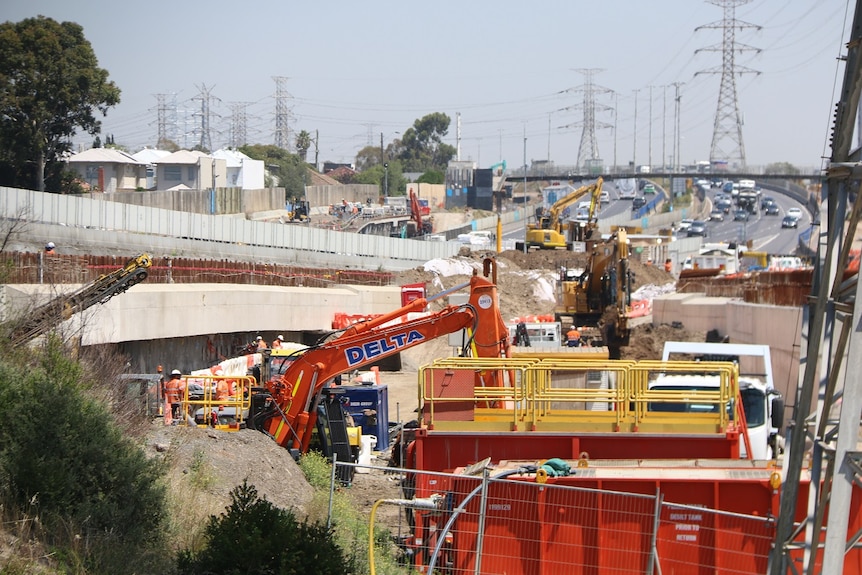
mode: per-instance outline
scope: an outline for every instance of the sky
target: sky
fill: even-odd
[[[828,155],[834,105],[840,98],[844,71],[842,61],[855,6],[847,0],[634,0],[514,2],[510,0],[413,3],[392,0],[305,2],[287,0],[147,2],[121,3],[98,0],[3,0],[0,21],[17,21],[39,15],[80,24],[102,67],[121,90],[121,102],[103,118],[103,132],[133,152],[157,144],[159,101],[164,102],[168,133],[182,146],[200,144],[202,96],[209,93],[211,143],[215,149],[231,143],[231,126],[245,125],[248,143],[275,143],[276,78],[282,78],[291,136],[303,129],[318,139],[316,160],[350,163],[364,146],[391,142],[424,115],[442,111],[453,120],[444,141],[458,148],[461,160],[473,160],[483,169],[505,160],[509,169],[548,158],[557,166],[576,166],[583,133],[585,90],[590,85],[595,105],[595,144],[605,165],[656,164],[673,158],[677,143],[680,164],[709,160],[721,84],[723,4],[735,4],[735,84],[746,164],[752,169],[780,161],[817,170]],[[78,133],[75,148],[92,146],[93,137]]]

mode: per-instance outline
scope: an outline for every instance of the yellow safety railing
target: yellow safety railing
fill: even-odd
[[[183,415],[182,423],[189,424],[193,421],[198,427],[209,427],[231,431],[240,429],[250,409],[250,389],[257,384],[253,376],[191,376],[183,376],[185,390],[181,407]]]
[[[633,431],[671,433],[725,433],[738,422],[735,409],[738,396],[738,369],[734,363],[678,361],[674,362],[571,359],[553,357],[549,359],[527,358],[451,358],[435,361],[419,369],[420,410],[424,424],[432,429],[455,430],[567,431],[602,432]],[[485,385],[490,380],[497,385]]]

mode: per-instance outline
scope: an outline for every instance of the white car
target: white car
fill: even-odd
[[[787,210],[786,215],[792,217],[796,219],[800,219],[802,216],[802,211],[800,208],[796,207],[792,207]]]
[[[684,231],[689,229],[694,220],[692,219],[682,219],[679,223],[678,229],[681,231]]]
[[[603,190],[600,194],[600,203],[605,204],[610,202],[611,200],[609,192]]]

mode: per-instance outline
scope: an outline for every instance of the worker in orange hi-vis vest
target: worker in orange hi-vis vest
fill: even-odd
[[[284,341],[284,336],[282,335],[278,335],[276,339],[272,341],[271,348],[274,349],[279,349],[281,348]]]
[[[265,341],[262,337],[263,336],[258,335],[256,338],[257,351],[261,351],[267,349],[267,345]]]
[[[170,379],[165,384],[164,393],[166,404],[171,405],[171,417],[175,419],[180,418],[181,404],[185,391],[185,382],[182,380],[180,371],[175,369],[171,373]]]
[[[581,334],[579,330],[573,325],[570,330],[566,333],[568,347],[580,347],[581,343]]]

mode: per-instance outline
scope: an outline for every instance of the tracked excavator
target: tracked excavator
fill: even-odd
[[[563,249],[572,250],[574,241],[588,241],[590,232],[594,231],[594,226],[590,225],[599,202],[603,184],[603,180],[600,176],[594,183],[583,186],[554,203],[547,212],[542,214],[536,223],[529,226],[526,232],[526,242],[529,249],[535,248],[544,249]],[[566,222],[564,216],[565,211],[582,198],[590,194],[590,217],[585,226],[580,226],[580,222]]]
[[[362,368],[390,356],[439,337],[467,329],[468,341],[460,353],[464,356],[495,358],[509,357],[508,329],[499,310],[496,283],[496,261],[487,258],[483,265],[484,276],[474,275],[470,281],[428,298],[419,298],[394,311],[348,327],[332,334],[332,339],[295,353],[290,364],[280,377],[262,379],[262,386],[253,391],[247,426],[270,435],[278,444],[291,450],[295,456],[308,451],[314,431],[318,431],[318,439],[328,443],[327,449],[336,455],[339,461],[350,461],[352,457],[344,419],[345,415],[338,397],[344,392],[335,382],[341,374]],[[448,306],[436,312],[408,319],[408,314],[425,310],[429,303],[468,287],[470,291],[468,304]],[[476,373],[477,385],[501,386],[506,374],[494,372]]]
[[[618,230],[607,239],[591,243],[589,259],[584,270],[561,267],[557,287],[555,314],[555,321],[578,327],[583,339],[593,345],[607,346],[610,359],[620,359],[620,348],[628,345],[630,333],[628,315],[631,305],[631,288],[633,280],[628,261],[628,238],[625,230]]]
[[[74,314],[81,312],[96,304],[104,304],[113,297],[128,290],[132,286],[145,280],[152,262],[149,254],[143,254],[131,259],[121,268],[113,272],[100,276],[93,282],[72,293],[61,295],[23,315],[0,326],[3,332],[7,334],[10,346],[14,348],[19,347],[36,338],[47,333]]]

